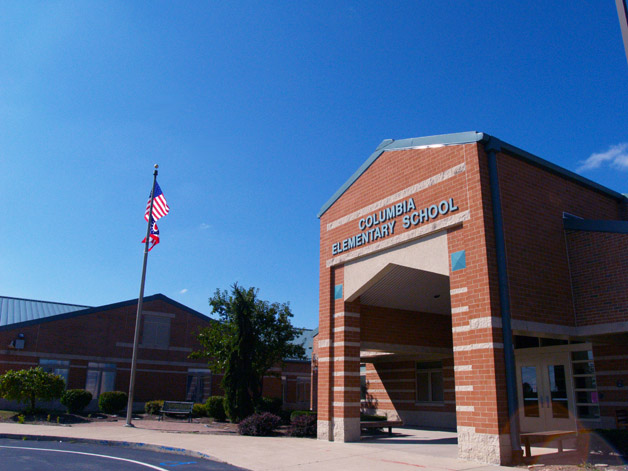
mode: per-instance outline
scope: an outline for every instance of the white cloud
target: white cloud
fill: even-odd
[[[580,162],[581,165],[576,169],[579,172],[596,169],[604,165],[607,165],[615,169],[622,170],[628,170],[628,143],[622,143],[612,146],[605,152],[591,154],[591,156],[585,160]]]
[[[181,290],[180,289],[179,294],[184,294],[188,292],[188,290],[189,289],[185,288]]]
[[[211,228],[211,225],[210,225],[206,223],[202,223],[200,226],[200,229],[205,230],[207,230]]]

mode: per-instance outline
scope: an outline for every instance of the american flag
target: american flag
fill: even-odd
[[[150,239],[151,244],[149,249],[148,250],[148,251],[152,250],[152,248],[160,242],[159,230],[154,220],[151,220]],[[146,238],[142,239],[142,243],[146,244]]]
[[[154,201],[153,206],[153,210],[152,214],[154,221],[158,220],[169,213],[169,207],[163,194],[157,182],[155,182],[154,195],[153,199]],[[145,220],[148,222],[149,218],[151,199],[149,195],[145,213]]]

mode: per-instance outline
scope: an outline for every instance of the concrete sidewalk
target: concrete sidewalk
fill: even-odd
[[[254,471],[279,470],[332,470],[363,471],[369,470],[398,471],[420,468],[438,471],[483,471],[505,469],[514,469],[458,460],[456,456],[455,433],[407,429],[395,429],[395,437],[364,440],[358,443],[338,443],[299,438],[277,437],[250,437],[224,433],[207,433],[205,425],[174,422],[163,422],[137,420],[134,428],[124,427],[124,421],[81,424],[67,426],[0,423],[0,436],[18,438],[44,437],[64,440],[71,439],[101,442],[114,442],[133,447],[145,447],[180,452],[191,456],[211,458]]]

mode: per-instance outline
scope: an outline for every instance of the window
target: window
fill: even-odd
[[[169,348],[170,332],[170,318],[171,317],[153,314],[144,314],[144,321],[142,342],[142,346],[146,347],[161,348]]]
[[[310,378],[297,378],[297,402],[309,402],[310,398]]]
[[[591,350],[571,351],[575,399],[576,405],[577,415],[579,419],[599,419],[600,415],[593,355]]]
[[[187,377],[186,400],[198,403],[204,402],[211,394],[212,372],[208,369],[203,369],[189,368]]]
[[[68,381],[70,360],[40,359],[39,366],[46,372],[55,374],[61,376],[64,380],[67,387]]]
[[[94,398],[97,398],[103,392],[113,391],[115,388],[115,381],[116,365],[112,363],[105,363],[89,362],[88,364],[85,389],[91,392]]]
[[[366,366],[365,364],[361,364],[360,367],[360,386],[361,400],[366,400],[367,392]]]
[[[443,385],[442,362],[438,361],[433,362],[421,362],[416,364],[416,402],[443,402]]]

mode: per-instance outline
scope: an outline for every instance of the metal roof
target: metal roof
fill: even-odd
[[[302,345],[305,351],[305,355],[307,360],[311,360],[312,356],[313,346],[313,339],[318,333],[318,328],[314,329],[302,329],[300,335],[291,343],[298,345]]]
[[[77,305],[25,299],[0,296],[0,327],[15,324],[31,321],[41,320],[49,317],[90,308],[90,306]]]
[[[336,192],[323,206],[317,215],[319,219],[348,189],[384,152],[411,149],[457,145],[479,142],[492,145],[497,152],[505,152],[538,167],[572,181],[612,197],[618,200],[625,200],[626,196],[550,162],[509,144],[489,134],[473,131],[413,138],[399,140],[387,139],[383,141],[362,165],[358,169]]]

